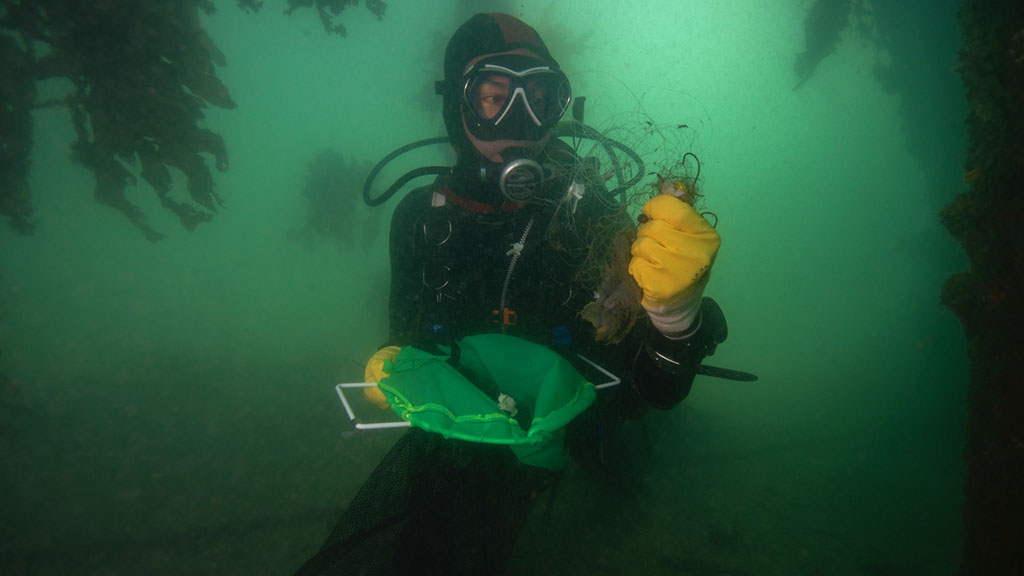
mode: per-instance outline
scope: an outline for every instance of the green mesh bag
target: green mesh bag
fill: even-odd
[[[561,469],[566,463],[562,428],[588,407],[595,399],[594,386],[583,378],[566,359],[546,347],[515,337],[497,334],[484,334],[464,338],[451,350],[458,350],[457,356],[432,354],[411,346],[403,347],[394,361],[384,367],[387,374],[378,384],[395,412],[414,426],[452,438],[474,442],[509,445],[522,463],[549,469]],[[505,396],[514,400],[514,411],[512,405]]]

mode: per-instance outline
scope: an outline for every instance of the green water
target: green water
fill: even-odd
[[[687,125],[688,143],[701,156],[707,207],[719,215],[723,245],[708,292],[725,308],[732,334],[709,363],[758,373],[754,384],[699,379],[682,407],[649,417],[652,451],[628,478],[596,480],[570,466],[549,517],[533,516],[512,559],[514,574],[870,575],[954,573],[959,559],[966,352],[959,324],[937,301],[942,280],[967,264],[938,224],[937,211],[961,186],[963,104],[953,67],[958,42],[953,2],[896,3],[908,9],[898,18],[876,6],[877,18],[899,23],[888,51],[850,29],[805,85],[794,91],[793,61],[804,45],[804,14],[812,2],[524,2],[502,7],[536,26],[589,106],[588,121],[601,129],[626,129],[649,118],[664,126]],[[38,227],[30,238],[0,228],[0,369],[8,378],[0,400],[0,574],[289,574],[317,549],[340,512],[397,436],[389,431],[352,437],[331,385],[361,379],[364,361],[386,337],[387,223],[394,201],[372,211],[359,204],[360,181],[350,182],[352,242],[294,241],[307,211],[302,190],[308,163],[329,146],[354,162],[373,162],[403,143],[444,132],[433,88],[446,38],[466,16],[459,3],[392,2],[380,23],[360,6],[343,13],[349,38],[327,37],[312,10],[285,16],[270,0],[259,15],[247,15],[228,1],[202,23],[229,63],[217,71],[239,106],[234,110],[209,109],[205,126],[224,136],[232,165],[214,178],[227,207],[193,233],[184,232],[144,183],[127,191],[166,239],[152,245],[119,214],[92,201],[93,175],[68,159],[73,134],[66,109],[36,110],[31,183]],[[903,91],[887,92],[872,72],[879,60],[899,62]],[[67,89],[54,81],[40,89],[58,94]]]

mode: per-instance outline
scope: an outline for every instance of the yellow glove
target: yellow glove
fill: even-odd
[[[645,203],[641,211],[649,219],[638,228],[638,236],[631,246],[632,257],[628,269],[643,292],[641,303],[651,318],[652,322],[663,334],[670,336],[684,332],[689,328],[700,309],[701,298],[721,242],[720,237],[713,227],[690,205],[668,194],[660,194]]]
[[[388,375],[385,371],[385,363],[390,364],[397,356],[401,347],[393,346],[389,346],[381,349],[372,355],[367,364],[364,375],[364,381],[376,383]],[[390,407],[383,392],[376,386],[364,388],[364,394],[367,400],[378,407],[385,410]]]

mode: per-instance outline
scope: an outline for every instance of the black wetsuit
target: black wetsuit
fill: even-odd
[[[702,308],[700,330],[685,341],[670,341],[657,332],[644,315],[625,339],[616,346],[594,342],[594,327],[579,314],[593,299],[596,287],[591,276],[580,277],[580,267],[586,265],[587,248],[593,234],[615,233],[611,221],[630,226],[621,220],[628,217],[601,184],[590,184],[573,212],[566,203],[555,209],[569,182],[557,182],[549,187],[548,202],[518,205],[504,200],[490,205],[473,197],[503,198],[499,190],[475,190],[467,195],[442,181],[433,189],[420,189],[404,198],[393,214],[390,236],[391,283],[389,344],[429,346],[480,333],[502,332],[554,348],[574,361],[576,352],[584,354],[624,379],[616,394],[621,414],[636,414],[647,401],[662,409],[675,405],[689,393],[697,366],[725,337],[725,322],[717,305],[707,300]],[[524,244],[509,276],[514,243]],[[436,190],[444,194],[444,206],[431,207]],[[678,366],[660,360],[656,351],[679,362]]]
[[[624,213],[601,185],[590,185],[576,206],[558,202],[569,183],[556,180],[547,189],[548,201],[522,204],[480,201],[485,198],[503,198],[499,190],[457,185],[458,180],[441,180],[432,188],[418,190],[404,197],[393,214],[390,241],[391,275],[389,345],[414,345],[429,350],[466,336],[486,332],[503,332],[552,347],[577,364],[576,353],[582,353],[623,379],[621,385],[600,391],[596,404],[569,427],[566,438],[568,451],[584,466],[593,465],[603,451],[596,447],[617,421],[641,416],[648,403],[639,392],[648,391],[663,408],[678,402],[689,392],[697,365],[724,337],[724,319],[716,306],[706,299],[701,329],[686,342],[671,342],[656,332],[644,316],[624,340],[615,346],[594,342],[594,328],[581,317],[580,310],[594,298],[595,285],[582,283],[579,271],[585,264],[589,235],[623,219]],[[415,428],[403,436],[365,484],[318,555],[305,565],[301,574],[500,573],[527,516],[528,505],[557,475],[519,463],[507,447],[450,440]],[[679,363],[658,362],[656,350]],[[510,274],[516,242],[522,245]]]

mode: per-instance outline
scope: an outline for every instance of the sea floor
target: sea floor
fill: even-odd
[[[0,573],[4,575],[289,575],[317,550],[349,501],[401,432],[350,433],[340,407],[320,388],[303,389],[297,382],[317,381],[316,376],[264,372],[263,382],[295,387],[288,395],[253,389],[241,396],[216,396],[176,368],[177,387],[162,397],[112,383],[103,391],[49,388],[41,383],[21,394],[3,433],[0,529]],[[755,438],[735,433],[727,419],[685,404],[674,410],[649,414],[647,440],[636,422],[624,426],[621,445],[609,447],[607,470],[587,471],[571,463],[552,499],[546,492],[536,500],[508,568],[508,574],[631,574],[691,576],[817,576],[954,575],[958,561],[960,498],[958,446],[944,442],[813,437]],[[125,374],[125,383],[139,382],[135,374]]]

